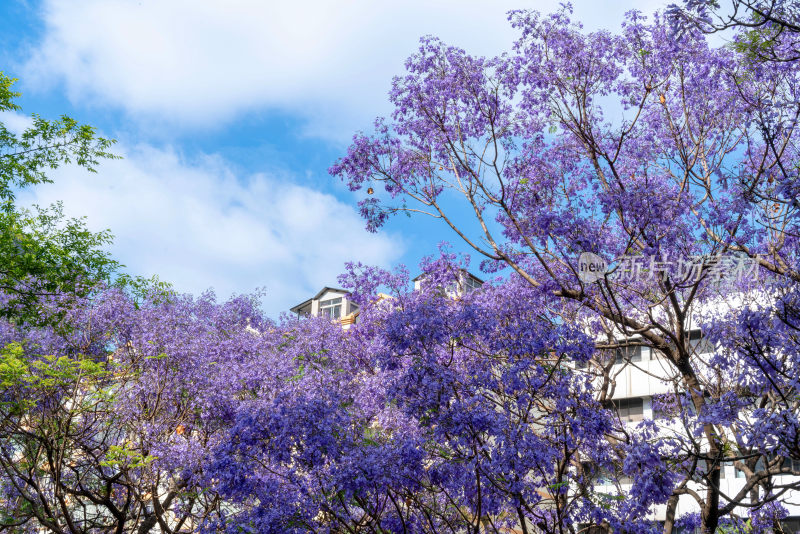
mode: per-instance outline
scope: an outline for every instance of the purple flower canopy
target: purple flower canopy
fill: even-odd
[[[360,307],[358,321],[347,330],[325,317],[267,319],[259,308],[260,294],[218,303],[211,292],[197,297],[160,292],[137,299],[119,289],[99,288],[88,296],[62,295],[41,300],[42,311],[64,317],[58,325],[37,327],[20,322],[0,322],[0,520],[20,531],[87,532],[495,532],[585,532],[588,525],[612,532],[674,532],[679,528],[736,528],[766,533],[785,517],[800,486],[799,348],[797,173],[798,72],[795,61],[764,61],[747,53],[748,29],[736,34],[738,46],[712,48],[702,32],[690,26],[680,34],[660,16],[628,15],[619,34],[583,32],[566,9],[549,16],[520,11],[509,14],[521,37],[507,55],[483,59],[425,37],[389,93],[395,111],[370,134],[359,134],[331,171],[355,190],[379,192],[360,204],[369,229],[377,231],[390,215],[401,211],[430,213],[452,227],[481,256],[483,271],[507,274],[471,291],[454,291],[469,261],[446,252],[422,261],[422,287],[413,291],[408,272],[351,264],[340,280]],[[626,375],[653,382],[647,417],[632,418]],[[586,252],[600,270],[590,278],[582,276],[577,260]],[[739,481],[721,483],[727,468]]]
[[[780,519],[782,506],[798,488],[793,461],[798,455],[797,436],[798,316],[798,152],[797,119],[800,109],[795,10],[776,3],[733,3],[753,16],[747,24],[734,17],[731,46],[710,47],[705,33],[718,29],[702,17],[711,13],[703,2],[669,10],[670,20],[629,12],[620,33],[586,32],[570,20],[569,8],[548,16],[526,11],[511,12],[510,21],[522,34],[508,55],[481,59],[433,38],[423,38],[418,52],[407,61],[405,75],[396,77],[389,97],[395,109],[390,119],[379,119],[372,134],[357,134],[346,154],[329,171],[356,191],[368,186],[374,192],[364,213],[368,229],[376,230],[395,212],[424,213],[440,219],[483,258],[484,271],[507,269],[513,274],[503,286],[527,285],[529,305],[552,325],[572,325],[593,337],[597,350],[586,368],[597,400],[621,406],[619,387],[628,387],[614,361],[637,368],[634,373],[660,393],[650,404],[670,419],[641,422],[637,435],[626,428],[608,444],[616,470],[607,477],[619,481],[620,471],[637,475],[621,501],[599,507],[618,514],[572,516],[576,523],[605,524],[619,531],[640,531],[624,518],[661,520],[657,528],[671,533],[680,514],[694,513],[705,532],[746,517],[755,530]],[[729,464],[743,480],[740,485],[719,482]],[[604,270],[590,277],[581,274],[581,256]],[[561,518],[558,500],[548,509]],[[653,356],[638,365],[643,349]]]

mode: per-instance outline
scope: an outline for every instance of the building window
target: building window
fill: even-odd
[[[795,472],[800,472],[800,459],[789,458],[785,458],[782,464],[782,468],[787,468]]]
[[[608,534],[612,532],[610,528],[606,526],[602,525],[596,525],[580,524],[577,531],[581,534]]]
[[[696,466],[694,475],[693,480],[700,482],[707,479],[708,473],[708,468],[705,460],[699,459]],[[725,467],[729,463],[722,461],[719,465],[720,480],[725,479]]]
[[[643,398],[630,398],[628,399],[612,400],[609,408],[614,408],[623,422],[630,422],[639,421],[643,420]]]
[[[734,461],[723,461],[720,466],[720,471],[721,473],[720,478],[722,479],[726,478],[725,474],[726,470],[726,467],[733,467],[734,471],[734,478],[746,478],[744,472],[734,466]]]
[[[465,291],[466,292],[472,291],[481,287],[482,284],[478,281],[470,276],[467,276],[464,283]]]
[[[623,346],[625,347],[620,347],[615,350],[615,363],[636,362],[642,362],[642,346]]]
[[[341,297],[332,299],[325,300],[320,302],[320,315],[326,317],[333,319],[337,319],[341,317],[342,299]]]
[[[728,467],[733,467],[733,462],[731,461],[722,461],[720,464],[720,479],[725,479],[726,477],[726,472]]]
[[[800,517],[791,517],[785,519],[781,521],[782,526],[785,534],[796,534],[800,533]]]
[[[690,349],[697,354],[704,354],[714,352],[714,347],[708,339],[704,338],[700,330],[695,330],[690,333],[689,342]]]
[[[790,470],[796,473],[800,471],[800,459],[796,459],[787,457],[784,457],[779,467],[782,469]],[[763,457],[758,460],[756,466],[756,470],[761,470],[765,468],[764,459]],[[772,462],[778,455],[774,453],[767,454],[767,461]]]

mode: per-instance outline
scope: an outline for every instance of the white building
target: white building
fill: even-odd
[[[324,287],[313,297],[291,308],[290,311],[298,315],[298,317],[311,317],[324,316],[340,322],[346,328],[353,324],[358,316],[359,308],[349,297],[350,293],[346,290],[330,287]]]
[[[653,409],[653,395],[673,393],[671,377],[675,374],[674,368],[662,354],[647,347],[635,345],[636,339],[631,339],[631,346],[623,346],[614,352],[615,356],[608,375],[615,382],[608,406],[615,408],[623,424],[633,426],[644,419],[656,419],[662,432],[684,434],[688,431],[677,421],[671,421]],[[745,473],[734,467],[731,461],[720,466],[720,489],[724,495],[735,496],[745,485]],[[784,534],[800,534],[800,491],[790,491],[779,500],[790,512],[784,523]],[[700,330],[692,330],[689,335],[689,343],[699,357],[712,353],[716,348],[702,338]],[[686,514],[701,511],[696,501],[690,495],[682,495],[679,500],[675,514],[676,520]],[[615,488],[611,483],[598,476],[598,490],[613,494]],[[661,505],[656,508],[653,519],[663,522],[666,518],[666,505]],[[783,465],[800,471],[800,461],[786,459]],[[623,477],[620,486],[623,491],[631,487],[633,480]],[[748,509],[743,506],[737,510],[737,514],[746,518]],[[690,489],[701,491],[701,484],[690,483]],[[603,533],[602,529],[589,529],[588,534]],[[579,369],[586,369],[587,364],[575,365]],[[779,475],[775,478],[791,477],[793,475]],[[705,465],[698,465],[699,472]],[[725,505],[725,501],[721,500],[720,504]]]
[[[350,294],[347,290],[325,286],[316,295],[292,307],[290,311],[300,317],[313,317],[324,316],[341,323],[345,329],[356,322],[359,312],[359,306],[350,299]],[[457,283],[452,287],[444,288],[449,295],[457,296],[480,287],[484,282],[474,275],[465,270],[460,269]],[[424,275],[420,275],[413,280],[415,290],[419,290],[424,283]],[[386,295],[379,294],[379,298],[390,298]]]

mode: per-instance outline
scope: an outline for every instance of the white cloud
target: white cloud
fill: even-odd
[[[16,111],[4,111],[0,113],[0,122],[8,131],[14,135],[19,136],[27,129],[33,126],[33,119],[29,116],[24,115]]]
[[[150,126],[139,132],[154,132],[153,122],[172,128],[216,128],[250,111],[277,110],[305,119],[307,134],[340,141],[387,110],[386,97],[392,76],[402,72],[404,59],[416,49],[420,35],[433,34],[474,54],[493,55],[507,50],[516,36],[504,15],[509,9],[531,7],[550,12],[559,0],[409,0],[391,3],[371,0],[278,2],[259,0],[42,0],[43,38],[33,46],[21,77],[26,93],[48,84],[66,92],[77,107],[101,105],[125,111],[130,120]],[[45,205],[61,199],[72,216],[86,215],[93,229],[110,228],[116,236],[113,252],[135,274],[158,274],[181,289],[195,293],[214,286],[221,297],[267,286],[266,308],[274,315],[334,281],[347,259],[388,266],[403,256],[403,244],[397,236],[367,234],[354,209],[333,197],[296,184],[279,173],[239,176],[224,160],[209,156],[187,160],[175,151],[145,145],[122,150],[127,159],[104,163],[96,176],[71,167],[52,172],[55,182],[22,193],[20,201]],[[604,3],[585,0],[576,3],[575,18],[590,27],[617,28],[624,12],[634,6],[648,13],[663,1]],[[18,129],[27,121],[15,113],[1,118]]]
[[[35,46],[24,73],[26,83],[39,84],[46,82],[62,85],[74,102],[85,105],[99,102],[123,109],[139,120],[159,118],[183,127],[212,126],[244,112],[261,109],[285,109],[309,120],[308,133],[329,137],[349,136],[353,128],[367,126],[372,117],[386,110],[385,99],[392,75],[402,72],[403,60],[416,49],[419,36],[432,33],[475,54],[492,55],[507,49],[517,33],[508,25],[505,13],[512,8],[531,7],[550,12],[558,6],[558,0],[498,0],[491,2],[471,0],[411,0],[390,3],[371,0],[282,2],[258,0],[80,0],[45,0],[43,14],[46,29],[42,42]],[[617,28],[624,12],[634,6],[646,13],[663,4],[663,0],[612,3],[584,0],[576,3],[576,18],[585,21],[587,26]]]
[[[205,155],[189,162],[173,151],[141,146],[127,150],[119,148],[125,159],[103,163],[98,174],[90,174],[79,168],[63,168],[51,173],[55,182],[24,191],[19,195],[20,203],[46,205],[62,199],[69,216],[86,216],[92,230],[110,228],[116,236],[112,252],[132,274],[157,274],[180,290],[198,293],[213,286],[220,298],[266,286],[265,309],[274,316],[306,298],[325,285],[335,284],[345,261],[356,260],[384,266],[392,265],[404,252],[400,238],[384,234],[368,234],[361,219],[354,209],[331,196],[293,183],[285,177],[260,174],[245,177],[237,176],[223,160]]]

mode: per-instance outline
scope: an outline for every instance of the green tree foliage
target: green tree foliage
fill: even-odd
[[[108,280],[121,265],[102,248],[111,242],[112,237],[109,231],[94,233],[86,229],[83,219],[65,219],[60,202],[46,209],[36,208],[35,213],[24,209],[0,210],[0,289],[5,295],[0,314],[8,318],[34,323],[58,318],[44,316],[40,305],[41,299],[53,295],[86,294],[96,282]]]
[[[118,157],[108,151],[115,141],[98,136],[94,128],[66,116],[51,121],[33,114],[29,128],[21,132],[14,133],[0,120],[0,291],[3,295],[0,305],[0,316],[20,321],[40,323],[59,319],[42,315],[41,299],[58,294],[84,294],[99,281],[109,281],[120,266],[103,249],[112,239],[109,231],[94,233],[89,231],[82,219],[66,219],[60,203],[44,209],[37,207],[32,211],[19,208],[15,203],[15,192],[30,185],[52,182],[46,172],[67,164],[76,164],[94,173],[100,159],[113,159]],[[15,80],[0,72],[0,112],[17,112],[21,108],[14,102],[21,94],[12,90]]]
[[[46,173],[48,169],[52,170],[64,164],[74,163],[94,172],[100,159],[118,158],[108,150],[116,141],[97,136],[94,128],[88,125],[81,125],[75,120],[65,115],[56,120],[46,120],[34,113],[31,117],[32,124],[20,134],[15,134],[0,121],[0,197],[6,210],[13,210],[14,189],[36,184],[51,182]],[[12,86],[17,80],[9,77],[0,71],[0,112],[14,112],[22,109],[13,101],[22,94],[12,91]]]

